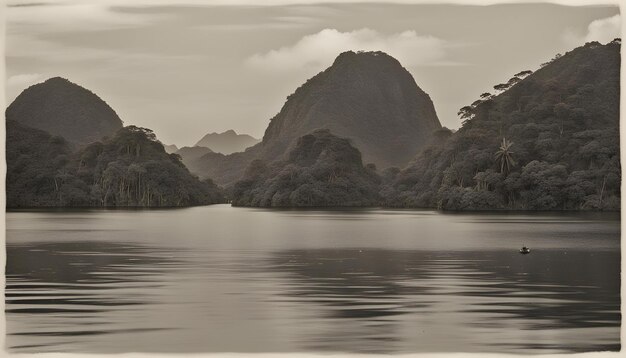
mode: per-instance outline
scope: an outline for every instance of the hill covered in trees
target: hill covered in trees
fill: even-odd
[[[30,127],[43,130],[53,135],[61,136],[72,143],[85,144],[100,140],[104,137],[114,135],[123,125],[121,120],[113,109],[97,95],[86,89],[61,77],[54,77],[26,89],[12,102],[6,110],[6,120],[15,121]]]
[[[234,185],[232,192],[232,204],[238,206],[285,207],[373,206],[379,204],[378,190],[380,181],[373,166],[363,167],[360,152],[352,146],[349,140],[332,135],[329,130],[317,130],[298,139],[284,160],[267,163],[261,160],[255,160],[247,168],[243,178]]]
[[[450,210],[510,209],[539,210],[619,209],[621,174],[619,147],[620,65],[620,39],[605,45],[593,42],[562,55],[558,55],[535,72],[522,71],[505,83],[494,86],[497,94],[485,93],[471,105],[462,108],[459,113],[464,120],[463,126],[455,133],[444,129],[437,133],[438,140],[419,154],[411,165],[401,171],[397,169],[384,172],[385,183],[381,191],[386,205],[404,207],[432,207]]]
[[[210,181],[201,182],[186,169],[177,155],[166,153],[162,145],[150,130],[133,126],[124,127],[108,140],[87,145],[73,154],[68,144],[62,137],[51,135],[43,131],[24,126],[14,121],[7,121],[7,207],[157,207],[187,206],[217,203],[225,201],[220,189]]]
[[[620,39],[605,45],[593,42],[553,58],[536,71],[522,70],[506,82],[494,86],[495,93],[484,93],[473,103],[459,110],[464,125],[456,132],[440,127],[435,115],[428,117],[430,99],[417,90],[421,103],[412,95],[404,96],[417,88],[412,79],[394,59],[382,53],[343,53],[330,68],[314,77],[290,96],[282,110],[271,122],[262,142],[241,152],[225,155],[202,147],[183,148],[187,165],[206,177],[212,175],[229,186],[233,205],[270,207],[307,206],[377,206],[435,208],[446,210],[619,210],[621,175],[619,146],[620,68]],[[104,140],[76,146],[63,138],[9,118],[7,122],[7,201],[9,207],[66,206],[181,206],[207,204],[226,201],[220,189],[210,181],[201,182],[187,170],[179,154],[168,154],[150,130],[131,126],[122,128]],[[359,144],[368,146],[370,160],[380,153],[402,157],[402,149],[391,145],[392,132],[408,147],[401,134],[407,134],[417,142],[403,153],[423,148],[410,164],[402,169],[391,167],[377,172],[375,163],[364,166]],[[355,131],[353,137],[336,135],[335,131]],[[11,104],[13,116],[21,111]],[[309,130],[296,138],[292,135]]]
[[[382,52],[356,52],[348,51],[339,55],[330,67],[313,77],[291,94],[278,114],[272,118],[261,143],[242,152],[230,155],[208,154],[188,164],[191,171],[199,175],[211,177],[223,185],[228,185],[239,179],[250,162],[258,158],[268,162],[282,159],[286,150],[296,139],[317,129],[329,129],[333,134],[348,138],[362,154],[365,161],[374,163],[381,168],[406,165],[428,141],[433,131],[442,128],[429,95],[418,87],[410,73],[394,58]]]

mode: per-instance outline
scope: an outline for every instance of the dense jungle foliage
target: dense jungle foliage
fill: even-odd
[[[494,86],[495,93],[484,93],[473,103],[460,109],[459,114],[465,122],[456,133],[444,127],[429,133],[429,143],[405,169],[388,168],[379,173],[373,164],[363,165],[361,153],[351,139],[334,136],[329,129],[319,129],[293,139],[288,149],[272,156],[265,152],[265,141],[240,153],[225,155],[200,148],[187,151],[191,168],[203,160],[199,169],[209,170],[224,182],[234,183],[229,189],[233,205],[271,207],[379,206],[433,208],[446,210],[620,210],[621,178],[619,125],[620,120],[620,39],[604,45],[594,42],[553,58],[536,71],[522,70],[506,82]],[[44,207],[185,206],[225,202],[222,192],[211,180],[200,181],[188,171],[178,154],[167,154],[151,130],[130,126],[120,129],[113,135],[87,145],[70,143],[65,138],[8,119],[7,124],[7,207]],[[287,142],[290,137],[281,135],[277,123],[289,123],[286,113],[281,121],[272,122],[278,140]],[[351,54],[361,59],[389,60],[379,54]],[[412,78],[405,78],[410,87],[415,88]],[[81,113],[82,104],[69,112]],[[93,135],[102,138],[104,132],[94,131]]]
[[[286,207],[293,206],[319,207],[342,206],[371,206],[379,204],[378,190],[380,181],[372,165],[363,166],[360,152],[350,144],[350,140],[332,135],[329,130],[317,130],[298,139],[289,152],[286,160],[266,163],[261,160],[254,160],[246,170],[243,179],[236,183],[232,191],[232,204],[238,206]]]
[[[133,126],[123,127],[111,138],[101,142],[95,142],[73,153],[64,138],[51,135],[43,131],[27,127],[13,121],[7,121],[7,207],[113,207],[117,206],[140,207],[156,207],[185,206],[217,203],[225,201],[220,189],[210,181],[200,181],[188,172],[176,154],[167,154],[151,130]]]
[[[6,162],[7,166],[6,181],[6,193],[7,207],[41,207],[58,205],[58,194],[54,179],[59,169],[67,165],[71,151],[71,146],[65,139],[59,136],[53,136],[44,131],[28,127],[11,120],[6,120]]]
[[[465,121],[462,127],[455,133],[445,129],[438,131],[432,145],[426,149],[405,170],[391,169],[383,174],[385,181],[380,193],[385,199],[384,205],[403,207],[432,207],[449,210],[517,209],[530,210],[619,210],[621,174],[619,144],[620,75],[620,39],[605,45],[593,41],[564,55],[558,55],[535,72],[521,71],[506,83],[493,86],[499,94],[484,93],[474,104],[462,108],[459,113]]]

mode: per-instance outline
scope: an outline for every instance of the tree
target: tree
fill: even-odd
[[[520,78],[515,76],[510,79],[509,80],[507,83],[509,86],[512,86],[516,84],[522,80]]]
[[[473,108],[470,106],[465,106],[461,108],[457,114],[459,115],[461,119],[467,120],[472,118],[473,114]]]
[[[507,90],[510,86],[510,84],[498,84],[493,87],[496,91],[501,92]]]
[[[500,172],[506,175],[510,172],[512,167],[516,164],[512,156],[513,153],[510,149],[514,142],[507,141],[505,137],[503,137],[499,150],[495,154],[496,160],[500,162]]]
[[[523,78],[533,73],[534,72],[530,70],[527,70],[519,72],[518,73],[513,76],[520,78]]]

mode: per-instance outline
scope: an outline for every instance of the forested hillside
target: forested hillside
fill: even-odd
[[[442,129],[438,134],[439,140],[419,154],[412,164],[402,171],[392,169],[384,174],[386,181],[381,192],[386,205],[404,207],[432,207],[450,210],[510,209],[539,210],[619,209],[621,176],[619,148],[620,60],[621,40],[617,39],[609,44],[589,43],[563,55],[558,55],[535,72],[522,71],[505,83],[494,86],[497,94],[485,93],[474,103],[461,109],[460,115],[465,121],[456,134]]]
[[[92,207],[135,206],[144,207],[185,206],[217,203],[225,201],[220,189],[210,181],[202,182],[188,172],[177,155],[167,153],[150,130],[133,126],[122,128],[111,138],[102,142],[95,142],[74,153],[70,152],[68,144],[63,138],[53,136],[43,131],[26,127],[10,120],[7,124],[7,207]]]
[[[464,123],[457,132],[441,128],[428,96],[419,89],[409,74],[396,60],[380,52],[340,54],[333,65],[296,90],[270,124],[262,142],[242,152],[225,155],[202,147],[182,148],[185,165],[178,154],[168,154],[150,129],[127,126],[99,141],[87,144],[83,141],[105,133],[97,125],[108,107],[96,95],[63,79],[53,79],[25,90],[7,110],[7,207],[74,206],[184,206],[226,202],[223,192],[211,180],[201,181],[184,166],[228,185],[234,206],[379,206],[432,208],[454,210],[620,210],[621,171],[619,134],[620,86],[620,39],[604,45],[593,42],[547,61],[537,71],[523,70],[458,112]],[[67,131],[75,125],[80,141],[76,142],[23,124],[32,120]],[[404,161],[403,157],[424,147],[406,168],[376,168],[375,164],[364,165],[362,156],[386,163]],[[66,95],[75,94],[79,99],[63,99],[62,112],[74,117],[46,116],[60,96],[40,92],[57,88]],[[43,98],[56,99],[51,108]],[[115,127],[117,121],[104,120]],[[400,145],[390,145],[394,137]]]
[[[302,206],[314,207],[345,206],[373,206],[379,203],[378,193],[379,179],[373,166],[363,167],[360,152],[350,144],[349,140],[332,135],[329,130],[317,130],[300,138],[289,152],[286,160],[267,163],[261,160],[254,160],[247,169],[243,178],[234,185],[232,203],[239,206],[285,207]]]

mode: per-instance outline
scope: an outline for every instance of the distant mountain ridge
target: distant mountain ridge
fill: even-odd
[[[165,151],[170,154],[173,153],[177,152],[179,149],[176,145],[172,144],[173,145],[169,145],[163,144]]]
[[[211,151],[224,154],[229,154],[243,151],[247,148],[257,144],[260,140],[246,134],[237,134],[233,129],[220,133],[214,132],[206,135],[194,145],[197,147],[205,147],[211,149]]]
[[[199,146],[192,147],[183,147],[174,152],[176,154],[180,156],[182,160],[185,165],[189,164],[206,154],[211,153],[215,153],[210,149],[205,147]]]
[[[6,110],[6,119],[15,121],[30,127],[43,130],[54,135],[59,135],[71,142],[79,144],[87,144],[112,135],[122,128],[123,122],[110,106],[94,93],[66,79],[59,77],[55,77],[29,87],[20,94],[9,106]]]
[[[406,165],[429,140],[432,132],[442,128],[430,97],[418,87],[410,73],[394,58],[382,52],[358,52],[348,51],[339,55],[331,66],[309,80],[288,97],[280,112],[271,121],[261,142],[243,152],[229,155],[208,154],[189,164],[189,168],[198,175],[212,178],[221,185],[228,185],[239,179],[247,165],[254,159],[262,159],[266,161],[280,160],[299,137],[318,129],[329,129],[333,135],[348,138],[362,154],[364,163],[373,163],[381,168]]]

